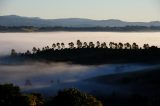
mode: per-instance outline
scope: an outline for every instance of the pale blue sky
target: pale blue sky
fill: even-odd
[[[97,20],[106,19],[119,19],[127,21],[152,21],[159,20],[160,22],[160,0],[0,0],[0,15],[9,15],[13,14],[17,15],[33,17],[39,17],[47,19],[66,18],[80,18],[99,19]]]

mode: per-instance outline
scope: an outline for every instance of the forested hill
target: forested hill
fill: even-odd
[[[42,27],[53,27],[57,26],[66,27],[117,27],[134,26],[142,26],[146,27],[155,26],[160,26],[160,22],[159,21],[143,22],[129,22],[116,19],[101,20],[97,20],[81,18],[71,18],[55,19],[42,19],[38,17],[25,17],[13,15],[10,15],[6,16],[0,16],[0,26],[25,26]]]
[[[160,21],[142,22],[129,22],[116,19],[102,20],[97,20],[81,18],[73,18],[55,19],[42,19],[38,17],[25,17],[14,15],[10,15],[6,16],[0,16],[0,32],[34,32],[39,31],[37,32],[54,31],[121,31],[125,32],[134,31],[160,31]]]
[[[14,49],[11,50],[11,56],[16,57],[20,57],[25,58],[30,60],[41,61],[60,62],[69,62],[79,64],[87,64],[87,65],[113,63],[128,63],[132,62],[148,63],[159,63],[160,57],[160,48],[159,48],[156,46],[149,46],[149,44],[145,44],[144,43],[143,48],[139,46],[135,43],[132,44],[128,43],[124,43],[124,44],[120,42],[118,43],[110,42],[108,47],[106,43],[107,42],[103,42],[101,44],[98,40],[96,44],[95,44],[92,42],[86,43],[88,42],[82,42],[79,40],[78,39],[76,44],[75,44],[72,42],[68,43],[69,48],[66,48],[66,46],[63,42],[61,43],[53,43],[52,47],[51,48],[48,46],[41,48],[39,48],[33,47],[32,52],[28,50],[27,51],[23,53],[19,53]],[[76,46],[77,43],[77,48]]]

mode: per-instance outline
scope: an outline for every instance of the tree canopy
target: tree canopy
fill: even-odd
[[[103,106],[101,102],[94,97],[85,93],[80,92],[78,89],[72,88],[70,89],[66,89],[62,91],[59,91],[57,96],[56,96],[50,100],[50,106]]]

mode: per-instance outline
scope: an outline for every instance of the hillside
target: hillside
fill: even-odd
[[[94,20],[90,19],[76,18],[57,19],[43,19],[36,17],[25,17],[14,15],[10,15],[6,16],[0,16],[0,26],[25,26],[42,27],[53,27],[57,26],[66,27],[117,27],[134,26],[147,26],[145,27],[154,26],[160,26],[160,22],[159,21],[145,22],[128,22],[114,19],[106,20]]]

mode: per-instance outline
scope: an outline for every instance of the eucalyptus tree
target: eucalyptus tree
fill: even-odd
[[[105,42],[104,41],[101,45],[101,48],[107,48],[107,46]]]
[[[150,48],[149,44],[144,44],[143,47],[145,49],[149,49]]]
[[[97,43],[96,48],[100,48],[100,44],[101,45],[99,41],[98,42],[97,40],[96,45]]]
[[[28,49],[25,54],[30,55],[31,53]]]
[[[72,47],[71,48],[71,43],[68,43],[69,48],[71,49]]]
[[[113,48],[114,42],[110,42],[109,45],[112,50]]]
[[[89,42],[89,48],[94,48],[95,46],[96,45],[92,42]]]
[[[84,42],[83,44],[83,48],[88,48],[88,46],[87,42]]]
[[[139,49],[139,46],[134,42],[132,45],[132,49]]]
[[[123,45],[120,41],[118,44],[118,49],[123,49]]]
[[[114,49],[118,49],[118,44],[116,43],[113,44],[114,48]]]
[[[65,49],[65,45],[62,41],[61,45],[62,49]]]
[[[68,43],[70,49],[74,49],[74,44],[75,43],[72,42]]]
[[[52,45],[53,50],[54,49],[56,48],[56,44],[54,42]]]
[[[12,49],[11,52],[11,56],[13,56],[17,55],[17,53],[15,49]]]
[[[60,47],[60,43],[55,44],[57,45],[57,49],[60,50],[61,46]]]
[[[75,43],[71,42],[71,48],[74,49],[75,47],[74,48],[74,44]]]
[[[49,48],[49,46],[47,46],[46,45],[45,50],[48,50]]]
[[[66,89],[59,91],[57,95],[53,98],[50,99],[49,103],[50,105],[48,106],[103,106],[102,102],[98,100],[98,99],[91,95],[89,95],[78,90],[79,89],[72,88],[70,89]]]
[[[40,52],[40,48],[39,49],[38,47],[37,52]]]
[[[43,46],[42,51],[45,51],[45,47],[44,48]]]
[[[77,48],[82,48],[82,42],[79,40],[77,40]]]
[[[32,50],[34,54],[35,53],[37,52],[37,48],[35,47],[34,46]]]
[[[139,45],[136,45],[136,49],[139,49]]]
[[[131,46],[128,42],[124,44],[125,49],[131,49]]]

